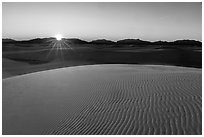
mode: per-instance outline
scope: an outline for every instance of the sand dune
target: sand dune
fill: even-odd
[[[144,134],[202,134],[202,80],[201,69],[188,68],[180,67],[140,65],[92,65],[88,66],[83,66],[73,67],[34,73],[16,77],[3,79],[3,134]]]

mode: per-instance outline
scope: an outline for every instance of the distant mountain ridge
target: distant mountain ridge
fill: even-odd
[[[3,39],[2,40],[3,44],[5,42],[15,42],[15,40],[7,38]]]
[[[99,40],[94,40],[88,43],[93,44],[116,44],[116,42],[110,40],[102,39],[97,39]]]
[[[88,42],[77,38],[71,38],[67,39],[65,38],[66,41],[70,41],[70,43],[75,44],[88,44]]]
[[[117,44],[121,45],[126,44],[130,44],[135,45],[133,44],[142,45],[147,45],[152,43],[149,41],[145,41],[138,39],[123,39],[125,40],[120,40],[116,42]]]
[[[73,44],[86,44],[103,45],[119,45],[117,46],[124,45],[187,45],[198,46],[202,46],[202,42],[195,40],[190,40],[186,39],[182,40],[176,40],[171,42],[163,41],[153,41],[155,42],[146,41],[138,39],[127,39],[119,40],[115,42],[110,40],[103,39],[99,39],[88,42],[87,41],[76,38],[62,38],[67,41],[68,41]],[[25,40],[19,41],[11,39],[2,39],[2,42],[5,43],[36,43],[36,44],[40,43],[49,42],[51,40],[56,39],[52,37],[49,38],[37,38],[29,40]]]

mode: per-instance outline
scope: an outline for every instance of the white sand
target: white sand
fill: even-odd
[[[89,66],[79,66],[46,71],[29,74],[3,79],[3,134],[201,134],[202,128],[202,122],[201,118],[202,114],[201,108],[202,104],[202,73],[201,69],[178,67],[146,65],[91,65]]]

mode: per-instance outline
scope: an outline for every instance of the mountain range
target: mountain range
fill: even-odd
[[[104,39],[99,39],[90,41],[90,42],[83,40],[75,38],[67,39],[69,38],[63,38],[63,40],[65,40],[69,42],[69,43],[76,44],[86,44],[103,45],[118,45],[116,46],[125,45],[159,45],[179,45],[183,46],[185,45],[192,46],[196,46],[200,47],[202,46],[202,42],[194,40],[178,40],[170,42],[164,41],[153,41],[155,42],[141,40],[139,39],[126,39],[115,41],[117,42],[113,41]],[[49,38],[35,38],[35,39],[19,41],[11,39],[2,39],[2,43],[13,43],[26,44],[30,43],[35,44],[39,44],[49,42],[51,40],[56,39],[52,37]]]

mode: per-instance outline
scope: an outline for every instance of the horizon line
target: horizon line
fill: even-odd
[[[70,37],[63,37],[63,39],[79,39],[84,41],[89,42],[97,40],[106,40],[110,41],[115,42],[122,40],[131,39],[137,40],[137,39],[139,40],[153,42],[161,41],[164,42],[170,42],[182,40],[191,40],[198,41],[202,43],[202,40],[192,39],[182,38],[184,39],[176,39],[171,41],[163,40],[153,40],[155,41],[150,40],[146,40],[138,38],[126,38],[115,40],[117,41],[113,40],[104,38],[93,39],[89,41],[87,40],[81,39],[83,38],[72,37],[68,38]],[[27,39],[22,39],[18,40],[13,38],[7,38],[9,37],[3,38],[2,36],[2,40],[5,39],[11,39],[17,41],[27,41],[35,39],[39,39],[52,38],[56,38],[53,36],[49,36],[51,37],[38,37]]]

